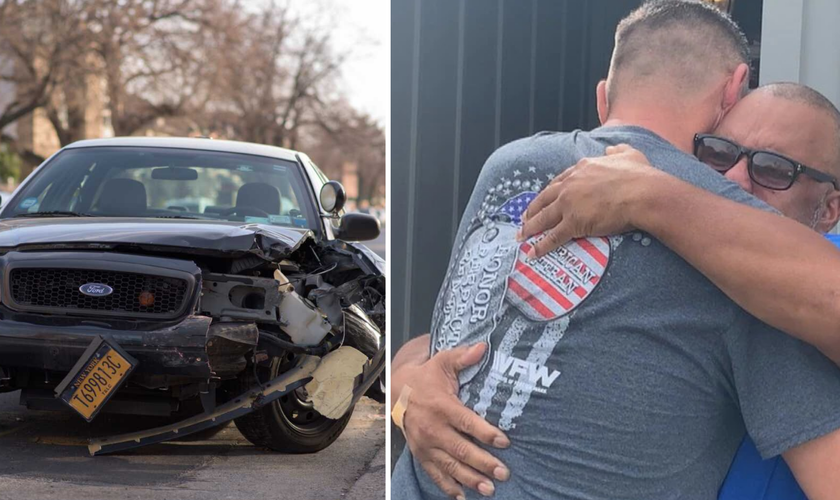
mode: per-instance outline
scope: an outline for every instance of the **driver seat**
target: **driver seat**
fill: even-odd
[[[132,216],[143,216],[147,210],[147,195],[145,187],[142,182],[136,180],[123,178],[114,178],[105,182],[101,189],[101,193],[97,205],[97,212],[105,215],[116,216],[123,216],[127,217]]]
[[[281,199],[279,190],[275,186],[265,183],[253,182],[242,185],[237,192],[236,203],[236,208],[249,207],[260,209],[270,215],[277,215],[281,214]]]

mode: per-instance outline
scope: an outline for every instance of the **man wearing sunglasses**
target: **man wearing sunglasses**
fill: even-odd
[[[422,356],[425,338],[403,348],[393,362],[392,392],[396,421],[401,419],[413,455],[403,454],[392,478],[392,498],[442,498],[435,483],[451,496],[464,495],[454,480],[483,494],[507,498],[542,498],[713,499],[746,428],[766,455],[784,453],[812,500],[829,499],[840,486],[830,468],[840,456],[840,371],[811,347],[749,317],[702,276],[652,238],[638,231],[624,237],[590,238],[570,243],[540,259],[528,259],[544,240],[537,237],[516,245],[515,234],[522,222],[522,210],[545,185],[535,176],[557,171],[624,141],[631,144],[671,175],[739,203],[770,209],[690,157],[694,132],[713,130],[735,102],[744,76],[742,64],[728,65],[725,46],[709,50],[709,40],[733,40],[730,32],[693,2],[663,2],[644,6],[619,25],[608,84],[598,87],[599,114],[605,126],[590,133],[542,134],[503,147],[485,165],[463,220],[433,322],[432,357]],[[500,448],[493,455],[465,441],[458,431]],[[715,72],[722,61],[728,75],[718,80]],[[459,410],[458,397],[473,413]]]
[[[775,191],[783,191],[791,188],[799,175],[803,174],[818,182],[830,183],[833,188],[838,190],[837,179],[832,175],[826,174],[814,168],[808,167],[790,158],[770,150],[755,150],[747,148],[725,137],[709,134],[696,134],[694,142],[694,148],[695,156],[718,172],[725,174],[743,158],[747,160],[748,175],[754,184]]]

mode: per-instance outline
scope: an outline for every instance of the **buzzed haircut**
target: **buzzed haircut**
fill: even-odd
[[[738,65],[749,61],[749,48],[745,35],[729,16],[708,3],[688,0],[649,0],[632,12],[618,24],[615,37],[615,47],[610,69],[611,78],[608,94],[609,101],[613,103],[625,86],[650,84],[653,80],[665,80],[686,95],[703,88],[718,71],[733,72]]]
[[[836,173],[840,172],[840,111],[829,99],[819,92],[805,85],[791,82],[781,82],[768,84],[756,89],[756,92],[766,92],[774,96],[790,101],[805,104],[823,113],[830,118],[834,126],[834,131],[835,149],[832,170]]]

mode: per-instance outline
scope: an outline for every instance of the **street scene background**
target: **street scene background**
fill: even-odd
[[[387,42],[387,15],[369,15],[369,11],[386,11],[386,1],[317,0],[313,2],[257,0],[0,0],[0,184],[9,193],[31,170],[60,147],[81,139],[120,136],[200,136],[260,143],[304,151],[332,179],[344,183],[349,199],[348,210],[358,208],[384,214],[385,176],[385,115],[387,107],[388,71],[381,54]]]
[[[363,211],[377,216],[383,224],[382,235],[368,246],[385,258],[385,123],[389,78],[386,55],[389,17],[387,0],[244,1],[232,0],[0,0],[0,196],[4,202],[34,168],[61,147],[81,139],[120,136],[187,136],[246,141],[303,150],[332,179],[342,182],[348,195],[347,211]],[[164,498],[168,499],[249,498],[353,499],[384,498],[385,466],[385,417],[383,405],[362,397],[346,430],[332,446],[314,455],[284,455],[253,447],[231,424],[221,430],[114,456],[90,458],[85,450],[89,438],[148,428],[149,418],[104,415],[90,426],[71,413],[29,411],[18,404],[18,392],[0,395],[0,499]]]

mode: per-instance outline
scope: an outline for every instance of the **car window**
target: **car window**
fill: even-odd
[[[173,210],[190,214],[202,214],[214,207],[252,206],[246,196],[240,194],[238,187],[252,183],[270,185],[278,189],[280,202],[278,213],[269,215],[288,215],[302,212],[287,172],[265,174],[258,172],[247,166],[241,166],[236,169],[224,169],[200,167],[189,167],[195,174],[195,179],[188,182],[173,182],[167,179],[155,179],[153,175],[154,169],[146,168],[110,169],[96,194],[92,209],[96,210],[103,191],[112,179],[129,179],[142,183],[146,189],[147,207],[151,209]]]
[[[317,229],[318,219],[316,209],[305,194],[308,187],[299,164],[291,161],[230,153],[159,148],[128,148],[106,147],[64,151],[38,172],[37,177],[16,195],[12,215],[49,211],[69,211],[107,217],[183,217],[248,222]]]
[[[31,213],[39,211],[41,205],[44,199],[48,195],[49,191],[53,184],[47,185],[41,194],[37,197],[31,197],[26,199],[22,206],[26,213]]]

